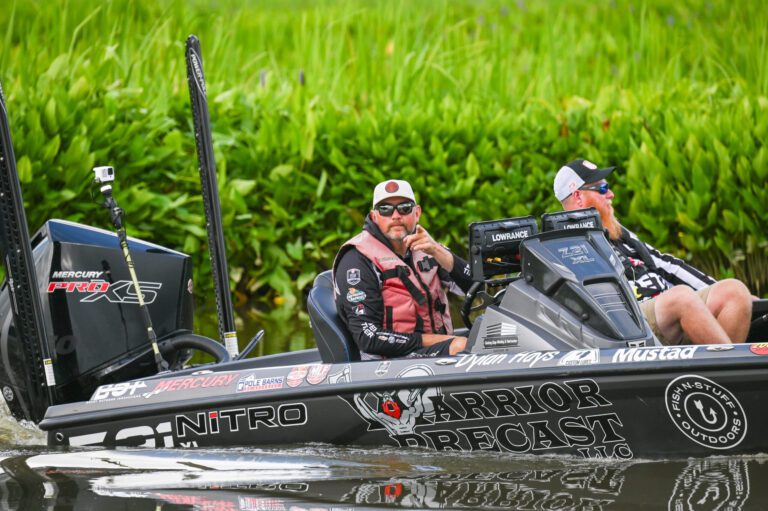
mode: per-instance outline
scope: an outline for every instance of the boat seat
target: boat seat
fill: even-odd
[[[332,271],[328,270],[321,273],[316,277],[308,296],[307,307],[313,332],[321,358],[324,363],[336,363],[360,360],[360,351],[337,312],[333,290]]]

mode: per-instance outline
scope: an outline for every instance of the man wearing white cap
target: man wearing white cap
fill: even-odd
[[[752,300],[749,291],[744,284],[734,278],[718,281],[678,258],[658,251],[621,225],[615,217],[612,202],[614,195],[606,179],[615,167],[600,169],[589,160],[576,160],[561,167],[554,180],[554,193],[566,210],[594,207],[598,210],[609,240],[625,268],[625,275],[634,289],[642,311],[657,338],[664,344],[709,344],[743,342],[747,336],[751,318]]]
[[[363,355],[390,357],[415,356],[443,356],[454,355],[465,348],[467,338],[453,335],[446,291],[457,285],[465,292],[471,285],[469,266],[466,262],[432,239],[426,230],[418,224],[421,212],[410,184],[401,180],[386,180],[374,188],[372,211],[367,215],[362,232],[344,244],[335,258],[333,272],[337,310]]]

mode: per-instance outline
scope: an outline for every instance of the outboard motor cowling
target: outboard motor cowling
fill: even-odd
[[[157,372],[138,302],[117,237],[111,232],[63,220],[49,220],[32,238],[32,250],[50,352],[54,355],[55,387],[56,404],[88,399],[97,386],[102,384],[149,376]],[[129,242],[145,301],[148,305],[158,339],[193,329],[192,267],[189,255],[129,237]],[[3,284],[0,294],[0,389],[14,417],[37,421],[42,417],[49,403],[30,402],[23,373],[27,370],[23,348],[14,328],[7,282]]]

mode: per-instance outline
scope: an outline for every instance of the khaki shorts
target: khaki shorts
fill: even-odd
[[[684,332],[680,339],[665,339],[660,333],[656,319],[655,310],[655,302],[656,298],[652,298],[652,299],[641,302],[639,306],[649,325],[653,333],[663,345],[692,344],[692,340]],[[710,286],[708,286],[696,291],[696,294],[706,303],[708,295],[710,291]]]

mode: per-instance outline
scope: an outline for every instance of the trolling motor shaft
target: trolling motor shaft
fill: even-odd
[[[114,181],[114,169],[110,166],[103,166],[93,168],[95,176],[95,183],[101,184],[100,191],[104,198],[102,206],[109,210],[111,222],[116,231],[123,254],[134,288],[147,332],[147,336],[152,348],[158,372],[168,371],[169,365],[163,358],[160,352],[148,308],[145,303],[128,245],[126,231],[123,222],[123,211],[118,205],[113,195],[113,190],[110,182]]]

